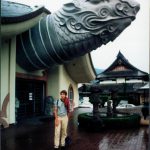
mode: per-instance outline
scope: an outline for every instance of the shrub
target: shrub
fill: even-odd
[[[78,117],[79,126],[92,129],[110,128],[117,128],[115,129],[122,128],[132,128],[130,127],[134,128],[139,127],[140,122],[140,118],[141,118],[139,114],[133,114],[131,115],[123,114],[119,116],[109,117],[104,116],[102,117],[101,115],[100,119],[98,119],[94,118],[91,114],[90,116],[89,113],[82,113],[84,114],[80,114]],[[104,124],[104,128],[103,126]]]

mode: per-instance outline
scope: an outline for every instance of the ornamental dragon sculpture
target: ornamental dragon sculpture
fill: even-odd
[[[17,63],[25,69],[31,71],[53,67],[57,65],[66,63],[75,58],[86,54],[109,42],[114,40],[125,28],[129,26],[134,19],[140,7],[138,3],[133,0],[74,0],[74,1],[63,5],[61,9],[54,13],[48,15],[42,18],[37,25],[27,31],[23,33],[17,37]]]

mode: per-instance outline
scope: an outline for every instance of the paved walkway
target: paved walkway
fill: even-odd
[[[89,132],[82,130],[78,128],[77,118],[78,114],[84,111],[89,111],[89,109],[85,108],[75,109],[74,117],[71,120],[69,126],[69,132],[72,139],[72,143],[68,149],[71,150],[148,150],[148,136],[146,133],[148,129],[148,127],[142,127],[138,129],[110,130],[98,132]],[[4,150],[53,150],[54,125],[54,121],[51,119],[40,119],[36,118],[31,120],[29,119],[25,121],[21,122],[14,126],[14,125],[7,129],[1,129],[2,136],[2,140],[1,142],[2,146],[1,149]]]

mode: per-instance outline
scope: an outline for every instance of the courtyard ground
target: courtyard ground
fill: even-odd
[[[92,111],[91,109],[87,108],[76,108],[73,116],[69,124],[69,136],[71,137],[72,141],[72,142],[68,149],[71,150],[148,150],[148,127],[142,127],[134,129],[130,129],[106,130],[98,132],[90,132],[83,129],[79,129],[78,126],[77,117],[79,113]],[[15,125],[11,125],[10,127],[5,129],[1,127],[1,149],[4,150],[53,150],[54,136],[54,120],[51,118],[35,117],[37,118],[30,118],[19,122]]]

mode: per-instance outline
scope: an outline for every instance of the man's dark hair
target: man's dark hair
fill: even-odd
[[[62,90],[60,93],[60,94],[64,94],[67,95],[67,91],[66,90]]]

